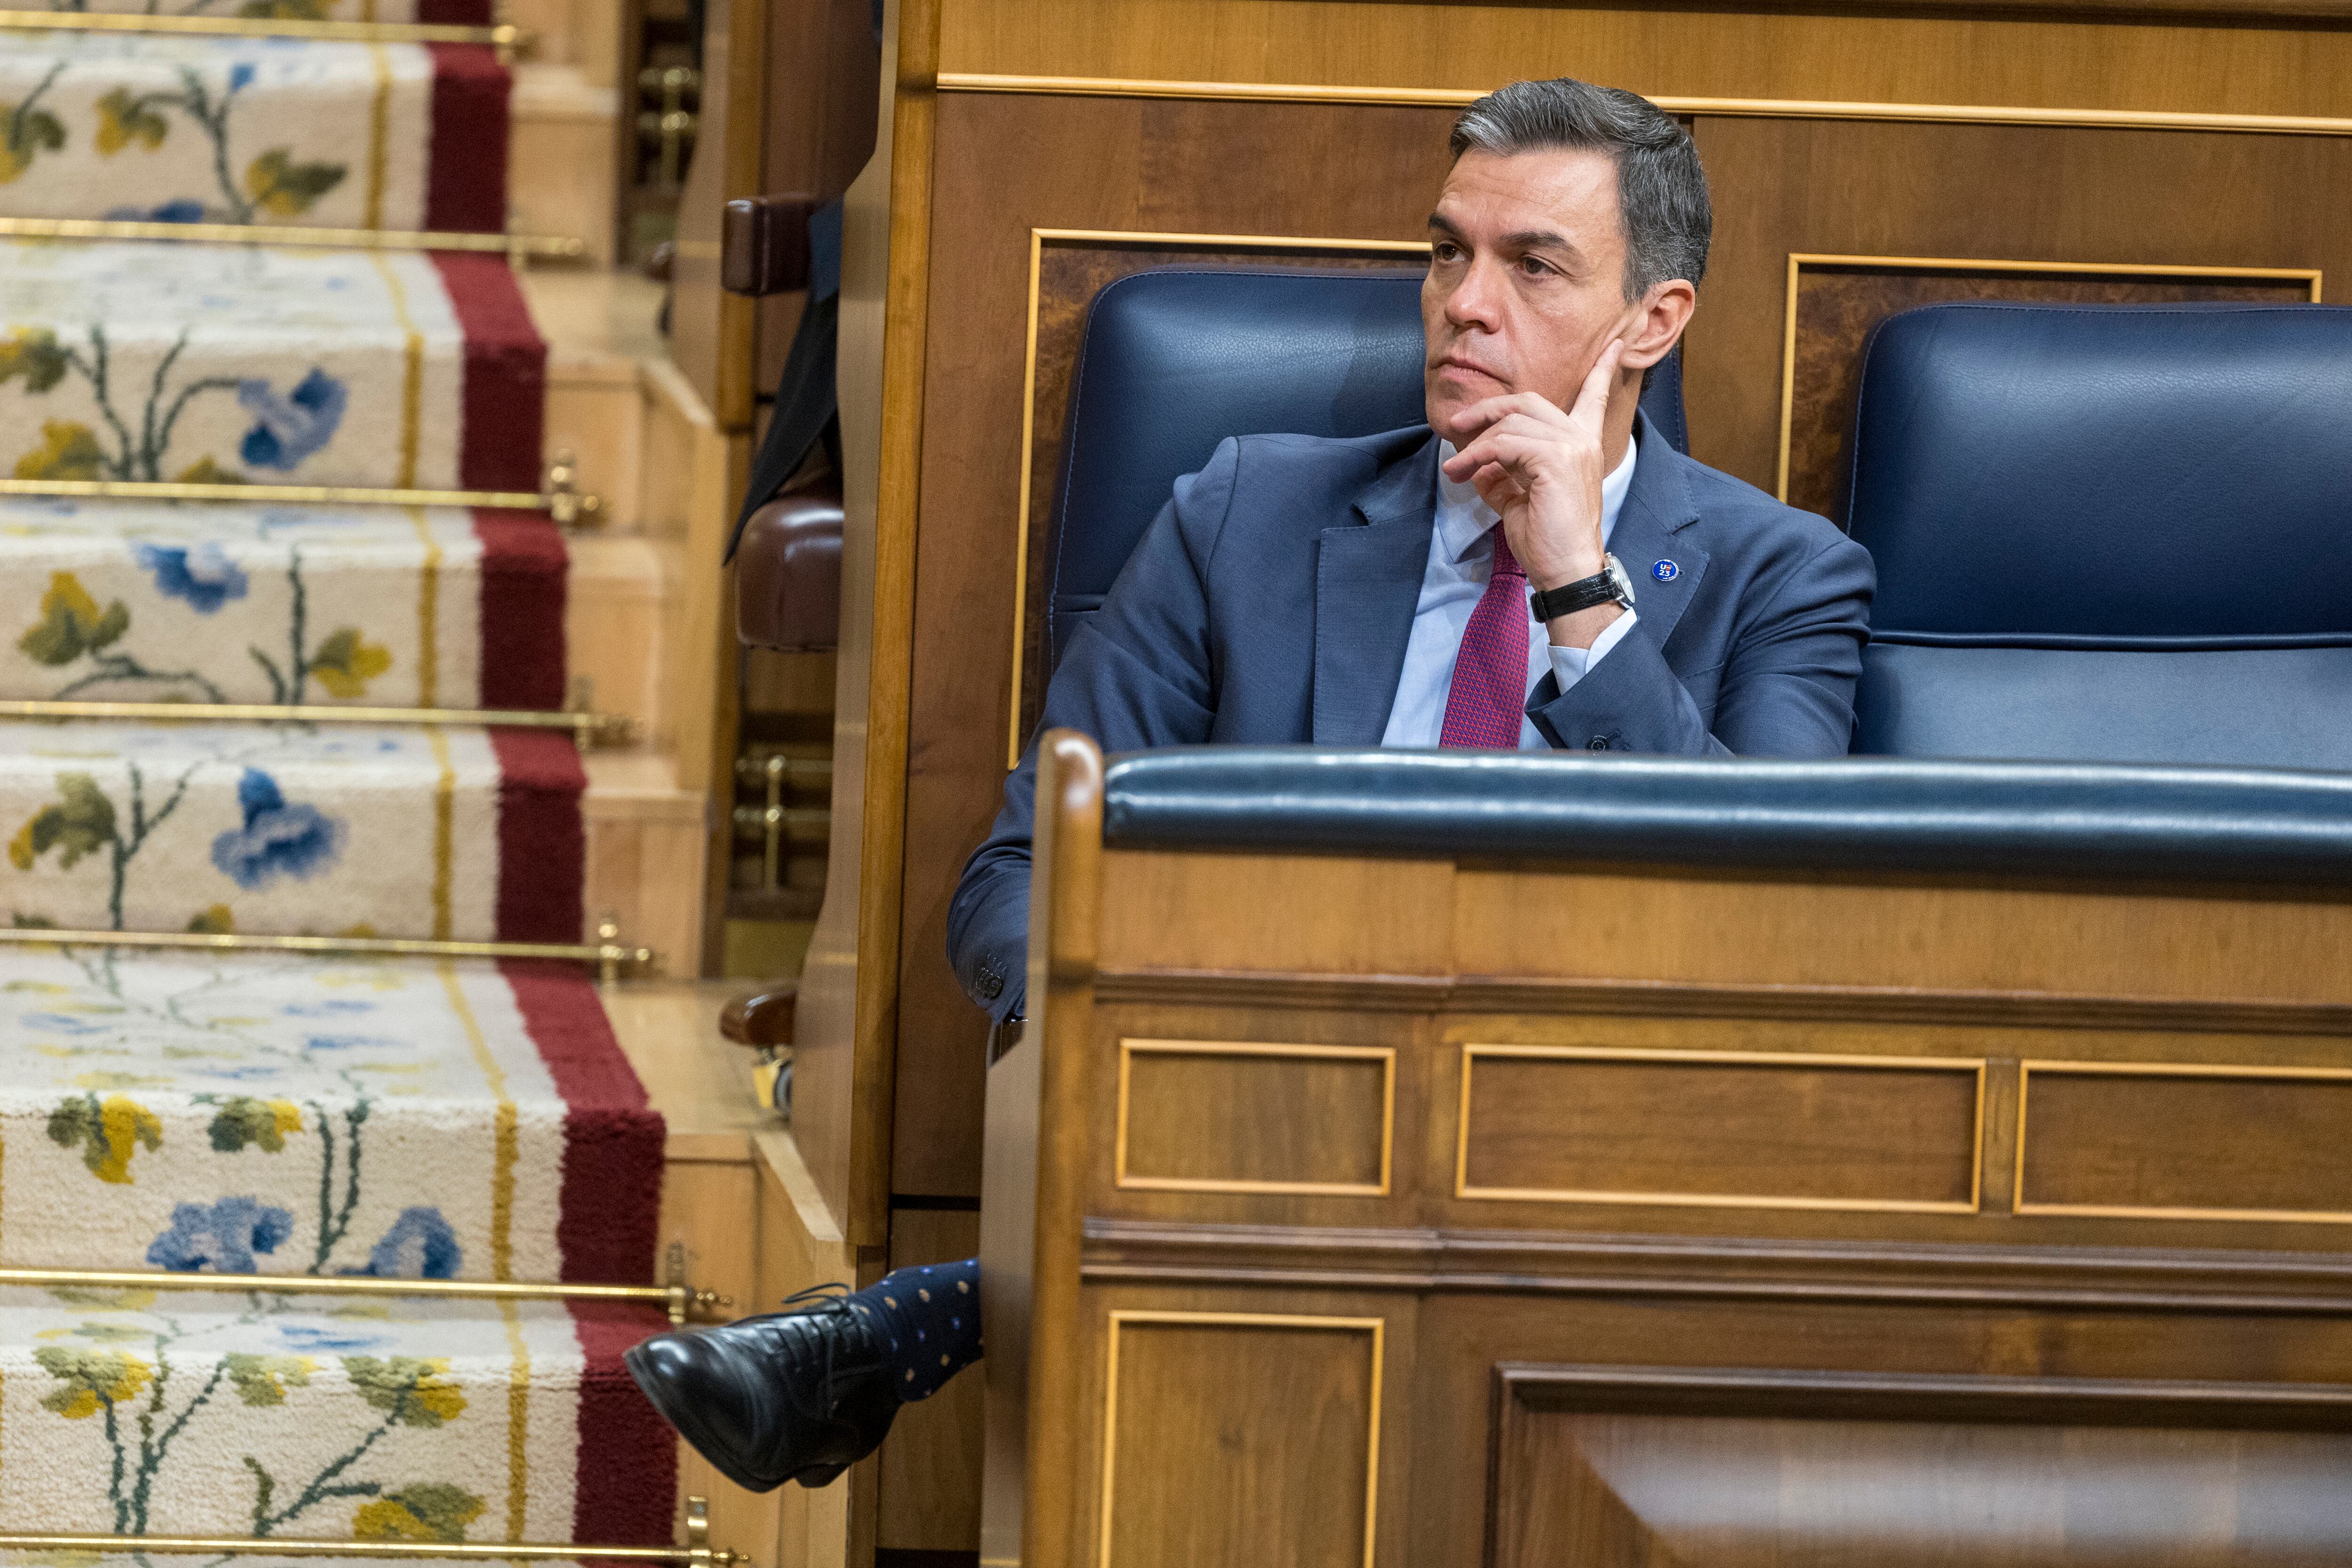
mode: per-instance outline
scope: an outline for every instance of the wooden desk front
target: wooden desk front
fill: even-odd
[[[1816,1565],[2266,1565],[2352,1561],[2352,902],[2300,898],[1482,866],[1428,860],[1103,848],[1099,756],[1066,735],[1045,773],[1028,1038],[992,1073],[985,1229],[991,1478],[982,1560],[1047,1568],[1276,1564]]]

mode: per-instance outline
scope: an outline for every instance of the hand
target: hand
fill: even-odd
[[[1501,519],[1512,552],[1535,589],[1546,590],[1600,574],[1606,564],[1601,535],[1601,487],[1609,470],[1602,443],[1608,401],[1624,346],[1621,339],[1608,343],[1586,378],[1571,408],[1565,413],[1538,395],[1522,393],[1486,399],[1459,412],[1451,437],[1459,449],[1444,469],[1456,482],[1467,479]],[[1601,606],[1610,612],[1598,625],[1615,619],[1616,606]]]

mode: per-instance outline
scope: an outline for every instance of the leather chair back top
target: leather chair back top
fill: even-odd
[[[1849,528],[1877,563],[1878,590],[1859,704],[1856,752],[1916,755],[2227,763],[2352,769],[2352,310],[2309,306],[2185,305],[2078,307],[1976,303],[1931,306],[1888,318],[1867,343],[1856,416]]]
[[[1423,342],[1419,310],[1421,269],[1348,270],[1178,267],[1132,274],[1106,285],[1090,305],[1070,389],[1069,410],[1045,557],[1045,645],[1050,671],[1078,625],[1093,613],[1180,476],[1202,468],[1225,437],[1268,432],[1354,437],[1419,423],[1423,417]],[[1653,377],[1641,406],[1677,449],[1686,449],[1678,349]]]

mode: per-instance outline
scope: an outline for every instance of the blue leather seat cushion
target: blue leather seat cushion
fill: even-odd
[[[1874,642],[1866,651],[1857,701],[1856,752],[1928,757],[1989,757],[2352,769],[2352,647],[2168,651],[1920,647]]]

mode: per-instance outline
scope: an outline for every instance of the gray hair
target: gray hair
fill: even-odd
[[[1606,152],[1614,159],[1627,255],[1622,289],[1630,303],[1658,283],[1679,278],[1697,285],[1705,271],[1713,222],[1706,184],[1692,138],[1679,121],[1633,92],[1564,79],[1517,81],[1474,102],[1458,117],[1451,135],[1454,159],[1474,150],[1501,155],[1553,148]]]

